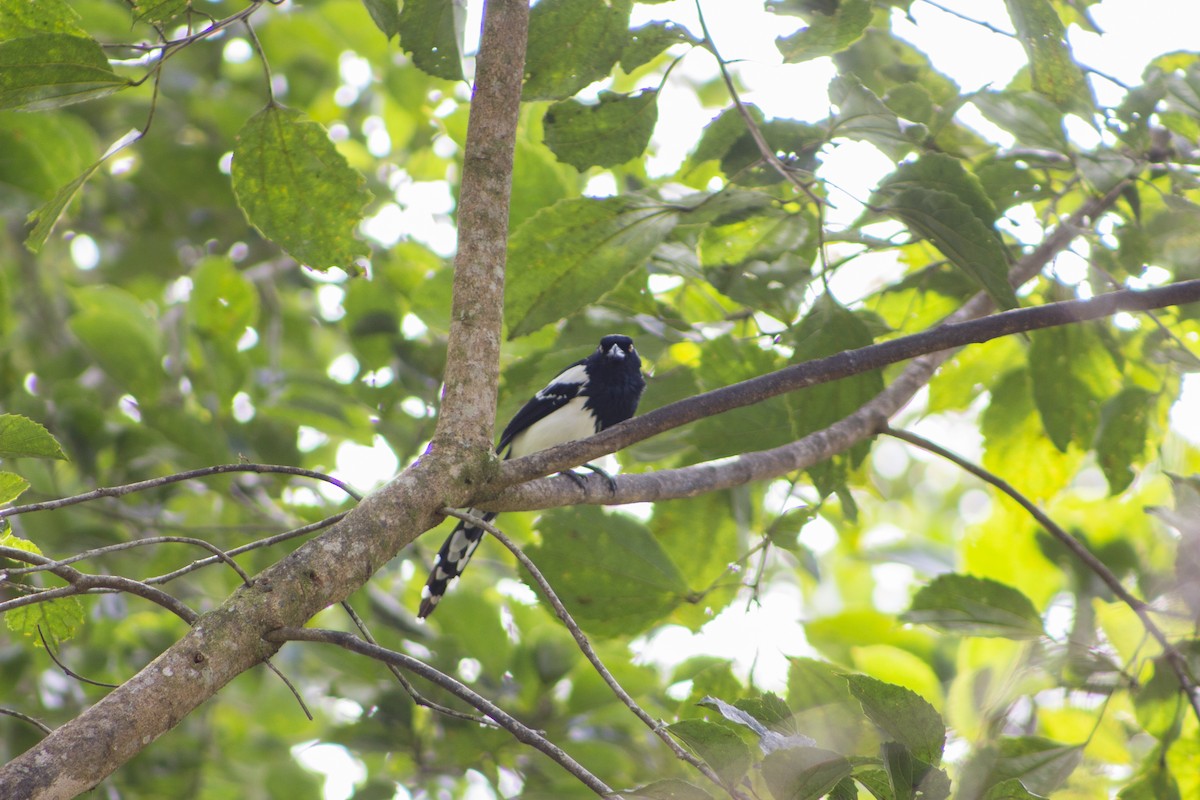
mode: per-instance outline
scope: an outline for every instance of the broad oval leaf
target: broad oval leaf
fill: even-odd
[[[816,800],[826,795],[843,780],[852,774],[853,767],[845,757],[835,752],[814,747],[797,747],[775,751],[767,755],[762,762],[762,774],[775,800]]]
[[[113,72],[100,45],[91,38],[61,33],[40,33],[0,42],[0,109],[40,110],[60,107],[110,94],[131,85],[129,81]]]
[[[681,721],[667,726],[667,730],[701,758],[728,784],[736,785],[751,767],[751,754],[749,748],[738,735],[725,726],[703,720],[694,719]]]
[[[947,632],[977,636],[993,636],[1014,639],[1040,638],[1044,633],[1041,619],[1032,602],[1019,590],[990,579],[958,574],[945,574],[938,577],[918,591],[903,618],[909,622],[928,625]]]
[[[945,744],[946,728],[941,716],[928,702],[910,690],[863,675],[846,675],[845,679],[851,692],[860,702],[866,715],[890,739],[906,746],[915,757],[928,764],[936,766],[940,763]]]
[[[628,196],[602,199],[578,198],[562,201],[537,213],[522,224],[510,238],[505,303],[510,339],[525,335],[584,308],[615,288],[631,272],[640,267],[674,227],[677,214],[638,198]]]
[[[593,505],[552,511],[542,516],[538,526],[542,534],[542,544],[527,552],[576,620],[590,633],[602,636],[634,635],[666,617],[689,593],[688,586],[673,563],[643,525],[627,516],[602,512]]]
[[[657,90],[644,90],[634,96],[605,91],[600,92],[598,103],[588,105],[572,99],[552,104],[544,115],[545,143],[560,161],[567,163],[581,171],[593,166],[609,167],[618,165],[640,156],[645,151],[657,120]]]
[[[24,416],[16,414],[0,414],[0,458],[46,458],[68,460],[57,440],[44,426]]]
[[[391,24],[390,15],[380,12],[388,6],[377,0],[371,0],[367,7],[376,23],[390,39],[393,32],[399,33],[402,48],[412,55],[414,64],[428,74],[449,80],[461,80],[463,76],[461,60],[462,23],[460,3],[450,0],[405,0],[399,14],[394,31],[386,27]],[[395,6],[395,0],[391,0],[389,10]]]
[[[862,36],[871,20],[872,12],[870,0],[844,0],[832,5],[832,13],[826,14],[816,9],[814,3],[805,8],[804,13],[809,26],[791,35],[777,38],[776,45],[786,63],[796,63],[834,54],[847,48]],[[772,4],[775,10],[787,10],[783,4]]]
[[[541,0],[530,12],[525,81],[522,96],[523,100],[557,100],[571,96],[588,85],[607,76],[629,41],[628,21],[632,2],[625,0]]]
[[[240,131],[232,165],[233,186],[239,205],[252,225],[303,264],[320,270],[336,266],[353,272],[355,258],[368,254],[365,243],[355,238],[354,231],[372,194],[365,187],[363,177],[350,167],[318,123],[305,119],[299,111],[272,104],[251,118]]]

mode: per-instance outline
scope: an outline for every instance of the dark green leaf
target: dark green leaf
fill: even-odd
[[[701,788],[682,780],[676,779],[668,779],[658,781],[630,790],[622,791],[620,796],[642,800],[712,800],[712,796]]]
[[[624,95],[605,91],[600,93],[598,104],[587,105],[575,100],[567,100],[551,105],[544,116],[545,142],[560,160],[582,171],[592,166],[611,167],[641,156],[649,142],[657,120],[657,90],[644,90],[636,95]]]
[[[994,232],[959,198],[947,192],[920,188],[905,189],[890,199],[885,211],[898,219],[917,235],[927,238],[954,264],[977,281],[1002,310],[1014,308],[1019,304],[1008,280],[1008,258]]]
[[[908,747],[915,757],[931,765],[940,764],[945,743],[946,729],[941,717],[929,703],[910,690],[863,675],[847,675],[845,679],[851,692],[861,703],[864,711],[874,724],[893,740]]]
[[[355,258],[367,254],[366,245],[355,238],[354,231],[371,196],[361,175],[350,167],[319,124],[302,118],[301,112],[271,104],[248,121],[239,134],[232,165],[233,184],[238,203],[252,224],[305,265],[321,270],[336,266],[353,272]]]
[[[625,72],[630,73],[652,60],[665,50],[673,45],[686,43],[697,46],[700,42],[685,28],[670,21],[654,21],[629,31],[629,40],[621,51],[620,65]]]
[[[839,75],[831,81],[829,89],[830,101],[837,106],[837,115],[832,121],[831,137],[838,136],[870,143],[893,160],[898,160],[913,148],[913,141],[909,134],[902,129],[895,113],[882,101],[853,76]]]
[[[95,135],[89,126],[76,116],[64,112],[33,114],[14,112],[0,113],[0,182],[15,186],[44,200],[51,198],[60,187],[74,179],[97,156]]]
[[[871,21],[872,12],[870,0],[840,0],[825,12],[810,5],[804,14],[809,26],[789,36],[777,38],[776,44],[786,63],[796,63],[829,55],[844,50],[860,38]]]
[[[187,303],[194,325],[208,335],[235,345],[247,327],[256,324],[258,315],[259,295],[252,283],[239,272],[228,258],[210,257],[201,261],[192,271],[193,288]]]
[[[0,414],[0,458],[44,458],[68,460],[57,440],[40,424],[24,416],[15,414]]]
[[[460,50],[461,32],[454,0],[404,0],[394,32],[399,34],[402,48],[412,55],[413,63],[428,74],[449,80],[461,80],[463,76]],[[390,38],[393,31],[379,23],[382,17],[384,24],[391,24],[390,9],[381,9],[379,18],[373,10],[372,17],[380,28]],[[374,4],[382,5],[385,0],[374,0]]]
[[[701,758],[728,784],[736,785],[751,767],[751,756],[749,748],[735,733],[725,726],[702,720],[684,720],[667,726],[667,730]]]
[[[991,787],[983,797],[983,800],[1043,800],[1037,796],[1031,793],[1016,779],[1008,779]]]
[[[588,85],[607,76],[621,55],[629,37],[628,20],[632,2],[625,0],[543,0],[532,8],[530,15],[525,81],[522,96],[524,100],[555,100],[569,97]]]
[[[946,154],[934,152],[923,154],[920,159],[902,164],[881,184],[880,191],[885,198],[889,193],[912,189],[934,190],[951,194],[967,206],[978,220],[991,229],[999,215],[979,179],[965,168],[962,160]]]
[[[1082,71],[1073,59],[1062,22],[1049,0],[1006,0],[1006,5],[1020,41],[1026,52],[1030,65],[1034,90],[1047,97],[1061,108],[1089,113],[1093,105],[1088,87]]]
[[[996,636],[1014,639],[1036,638],[1044,635],[1041,620],[1032,602],[1018,590],[990,579],[958,574],[947,574],[939,576],[918,591],[903,618],[910,622],[928,625],[947,632],[977,636]]]
[[[1057,449],[1063,452],[1073,443],[1086,449],[1093,445],[1100,423],[1100,407],[1105,398],[1112,396],[1120,376],[1096,331],[1091,325],[1084,323],[1052,328],[1031,333],[1032,344],[1029,350],[1030,373],[1034,400],[1047,434]]]
[[[653,537],[643,525],[624,515],[606,513],[595,507],[588,506],[552,511],[542,516],[539,525],[543,544],[529,550],[529,554],[573,616],[589,632],[600,636],[633,635],[661,620],[689,594],[687,584]]]
[[[363,0],[364,5],[375,25],[384,33],[388,40],[401,33],[401,19],[400,10],[397,0]],[[414,63],[421,64],[414,59]],[[457,51],[457,38],[455,43]]]
[[[674,227],[678,215],[633,196],[603,199],[579,198],[563,201],[538,212],[518,228],[510,239],[505,304],[510,339],[525,335],[549,323],[568,316],[594,302],[617,286],[626,275],[640,267]]]
[[[1139,387],[1126,388],[1103,404],[1095,442],[1097,459],[1109,485],[1110,494],[1117,494],[1125,490],[1132,482],[1135,474],[1133,468],[1141,463],[1146,451],[1149,416],[1156,399],[1151,393]]]
[[[1064,784],[1083,758],[1083,746],[1067,745],[1040,737],[1026,736],[1022,737],[1006,737],[999,741],[999,756],[994,773],[1001,781],[1016,777],[1032,793],[1048,796]]]
[[[0,109],[41,110],[60,107],[108,95],[130,85],[128,81],[113,72],[100,45],[90,38],[60,33],[39,33],[0,42]]]
[[[816,800],[830,792],[836,785],[851,774],[853,769],[849,761],[838,753],[813,747],[800,747],[775,751],[766,756],[762,763],[762,774],[775,800]]]

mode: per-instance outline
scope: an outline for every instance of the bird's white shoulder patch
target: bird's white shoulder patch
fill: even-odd
[[[596,420],[589,410],[584,408],[586,397],[574,397],[556,411],[534,423],[513,437],[509,457],[518,458],[566,442],[589,437],[596,432]]]
[[[588,380],[587,372],[585,366],[581,364],[577,364],[565,370],[554,378],[548,385],[538,392],[536,396],[540,399],[557,393],[549,391],[558,384],[578,384],[581,390],[587,384]]]

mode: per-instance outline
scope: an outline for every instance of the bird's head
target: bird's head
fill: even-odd
[[[636,354],[632,338],[624,335],[612,334],[605,336],[601,339],[596,352],[606,358],[621,361],[631,354]]]

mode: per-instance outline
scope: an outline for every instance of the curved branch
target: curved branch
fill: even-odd
[[[369,643],[349,633],[314,628],[281,628],[265,634],[265,638],[276,644],[292,641],[308,641],[335,645],[342,648],[406,670],[435,684],[477,709],[508,731],[519,741],[540,750],[601,797],[617,797],[610,788],[560,748],[498,707],[485,698],[451,677],[410,656]]]
[[[1128,591],[1112,571],[1081,542],[1056,523],[1031,501],[1000,477],[925,438],[906,431],[887,428],[884,433],[946,459],[1007,495],[1019,505],[1106,585],[1109,589],[1137,615],[1148,633],[1158,642],[1181,687],[1188,699],[1198,720],[1200,720],[1200,695],[1186,658],[1171,642],[1150,616],[1150,608],[1148,604]]]
[[[282,465],[252,464],[229,464],[206,467],[114,487],[102,487],[79,495],[4,509],[0,509],[0,519],[21,514],[57,509],[106,497],[118,497],[188,480],[222,474],[244,472],[297,475],[327,482],[341,489],[357,501],[362,499],[360,494],[339,479],[317,472],[301,468]]]
[[[906,385],[950,356],[952,349],[1009,335],[1105,317],[1124,311],[1136,311],[1200,302],[1200,280],[1190,280],[1148,290],[1124,290],[1085,300],[1068,301],[1009,311],[969,321],[952,321],[930,330],[797,365],[672,403],[613,427],[588,439],[563,444],[524,458],[503,462],[498,482],[528,480],[592,460],[662,432],[733,409],[751,405],[788,392],[866,372],[921,355],[928,363],[913,364],[913,375],[896,382]],[[880,432],[879,421],[902,408],[890,387],[862,410],[865,417],[848,426],[834,427],[773,450],[745,454],[720,465],[701,465],[646,474],[619,476],[615,493],[601,480],[586,482],[586,489],[560,478],[514,487],[472,505],[488,511],[529,510],[576,503],[627,503],[686,497],[808,467],[865,437]]]

